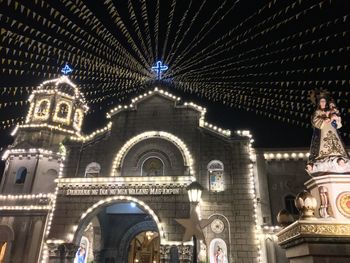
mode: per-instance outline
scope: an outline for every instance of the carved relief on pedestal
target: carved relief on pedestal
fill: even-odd
[[[278,235],[278,241],[280,244],[288,241],[294,238],[301,236],[315,237],[324,236],[330,236],[334,237],[345,236],[349,236],[350,230],[350,224],[337,224],[332,222],[326,223],[323,222],[319,223],[313,223],[315,222],[310,223],[305,221],[297,221],[297,222],[289,226],[281,231]]]
[[[78,248],[79,247],[74,244],[70,243],[57,244],[53,243],[49,243],[48,245],[47,243],[49,257],[52,258],[58,258],[62,259],[69,258],[74,258],[76,252]]]
[[[340,212],[340,213],[349,218],[350,218],[350,192],[343,192],[339,194],[337,198],[337,207]]]
[[[190,262],[190,261],[192,258],[192,254],[193,250],[192,246],[188,245],[177,245],[178,257],[179,258],[181,262]],[[165,262],[169,262],[170,258],[171,248],[174,246],[172,245],[160,245],[160,259],[164,261]]]
[[[328,188],[324,186],[321,186],[317,189],[319,190],[320,200],[319,214],[322,218],[326,218],[333,217],[333,214],[331,206],[328,192]]]

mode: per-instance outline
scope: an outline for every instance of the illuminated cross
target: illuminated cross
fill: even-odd
[[[73,71],[73,69],[69,67],[70,66],[66,63],[64,67],[64,68],[61,69],[61,72],[65,75],[67,75]]]
[[[157,61],[156,64],[156,66],[153,66],[152,69],[154,72],[155,70],[157,74],[157,78],[159,81],[162,77],[161,75],[162,71],[166,71],[168,68],[168,66],[166,65],[162,65],[162,62],[161,61]]]

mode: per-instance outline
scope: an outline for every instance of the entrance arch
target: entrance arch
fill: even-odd
[[[81,216],[79,224],[73,238],[73,243],[79,246],[79,243],[84,231],[88,225],[93,219],[96,215],[104,209],[112,204],[122,202],[132,202],[139,205],[141,209],[151,216],[157,226],[157,230],[159,234],[161,244],[165,242],[164,231],[162,226],[158,217],[152,209],[144,202],[136,198],[129,196],[115,196],[113,197],[109,197],[99,201],[86,210]]]

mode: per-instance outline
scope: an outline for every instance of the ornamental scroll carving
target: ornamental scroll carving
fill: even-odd
[[[307,236],[311,237],[316,236],[314,237],[320,236],[329,237],[350,236],[350,224],[306,224],[300,223],[286,229],[278,235],[278,241],[280,244],[295,238],[299,236]]]

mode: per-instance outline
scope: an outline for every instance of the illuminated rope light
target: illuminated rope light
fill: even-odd
[[[253,141],[252,136],[249,131],[237,131],[237,134],[241,134],[242,136],[246,136],[251,139],[249,145],[248,149],[250,157],[251,162],[248,166],[249,173],[250,177],[250,187],[249,187],[253,204],[254,209],[252,210],[254,211],[253,215],[255,223],[255,235],[257,250],[258,255],[257,258],[257,262],[259,263],[263,262],[263,254],[261,246],[261,242],[260,238],[261,234],[261,227],[259,223],[258,214],[258,205],[255,186],[254,169],[254,165],[252,164],[256,162],[256,156],[254,148],[252,146]]]
[[[59,189],[58,185],[57,185],[54,193],[52,196],[51,206],[51,210],[49,212],[44,229],[43,243],[41,255],[41,263],[47,263],[48,261],[49,256],[47,242],[47,237],[49,236],[51,228],[53,218],[56,206],[57,197]],[[61,157],[59,161],[59,165],[58,180],[63,177],[63,173],[65,157],[65,153],[66,151],[64,150],[61,155]]]
[[[93,132],[89,135],[85,136],[71,136],[70,139],[74,141],[83,141],[83,142],[91,140],[100,135],[104,133],[109,130],[111,130],[112,124],[112,122],[109,122],[105,127],[97,130]]]
[[[310,154],[308,151],[300,152],[294,152],[290,151],[286,152],[285,151],[283,152],[265,152],[264,154],[264,158],[267,160],[284,160],[295,159],[293,160],[302,159],[306,159],[308,158]]]
[[[174,95],[157,87],[155,87],[153,91],[149,91],[136,97],[131,100],[132,103],[129,105],[120,105],[114,108],[107,113],[107,118],[112,118],[110,117],[114,115],[121,111],[129,109],[135,109],[135,103],[144,99],[150,96],[155,93],[159,94],[166,97],[170,98],[176,102],[182,100],[181,98]],[[203,107],[196,104],[192,102],[186,102],[183,104],[185,107],[189,107],[198,111],[202,114],[199,120],[199,126],[212,131],[221,135],[228,136],[228,138],[231,134],[231,130],[226,130],[209,123],[205,121],[206,108]],[[180,107],[182,106],[178,106],[176,107]]]
[[[49,129],[61,131],[67,133],[79,135],[76,131],[62,128],[59,126],[51,125],[44,123],[40,124],[29,124],[17,125],[18,128],[49,128]]]
[[[37,154],[53,156],[62,156],[63,154],[58,152],[56,153],[52,152],[54,151],[38,148],[32,148],[28,149],[9,149],[4,152],[2,156],[2,160],[6,160],[10,155],[16,155],[31,154]]]
[[[129,183],[134,185],[136,183],[140,184],[145,183],[152,183],[156,184],[163,183],[169,183],[174,184],[176,183],[186,185],[195,180],[194,176],[178,176],[176,182],[174,182],[174,178],[171,176],[155,176],[157,177],[149,176],[140,178],[136,177],[129,177],[123,176],[121,177],[108,177],[86,178],[61,178],[57,180],[59,187],[67,185],[76,184],[97,184],[101,183],[104,184]]]
[[[25,206],[0,206],[0,210],[24,210],[28,211],[43,210],[51,210],[52,208],[51,206],[43,205],[29,205]]]
[[[164,71],[168,70],[168,66],[167,65],[163,65],[161,61],[157,61],[156,64],[156,66],[152,66],[152,70],[156,72],[157,76],[158,81],[159,80],[162,79],[162,71]]]
[[[50,199],[54,196],[51,194],[47,194],[39,193],[41,194],[37,194],[21,195],[0,195],[0,200],[31,200],[35,199],[50,198]]]

